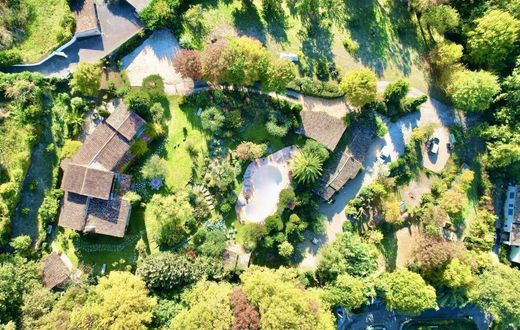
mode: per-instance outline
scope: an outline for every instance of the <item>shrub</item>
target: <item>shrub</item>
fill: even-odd
[[[38,210],[38,220],[41,225],[45,225],[54,222],[58,214],[59,209],[60,205],[60,200],[63,195],[63,191],[60,189],[53,189],[46,193],[42,202]]]
[[[71,140],[65,140],[63,147],[61,148],[60,155],[60,159],[71,158],[78,150],[81,146],[83,144],[79,141]]]
[[[220,109],[216,107],[209,107],[202,112],[201,117],[201,123],[203,128],[211,132],[215,133],[219,131],[223,128],[225,119],[226,119],[224,115]]]
[[[418,111],[420,106],[428,100],[428,98],[425,94],[417,97],[406,97],[402,104],[402,110],[406,113],[417,111]]]
[[[21,63],[22,62],[22,58],[20,52],[16,50],[0,50],[0,69],[9,67],[15,64]]]
[[[148,144],[142,139],[136,139],[132,144],[130,150],[133,156],[136,157],[140,157],[146,154],[148,150]]]
[[[302,152],[309,154],[317,155],[324,163],[329,157],[329,151],[320,143],[316,141],[311,139],[307,139],[305,142],[304,146],[302,148]]]
[[[125,96],[125,102],[129,110],[135,112],[141,116],[145,119],[149,119],[149,109],[151,106],[151,101],[150,97],[148,93],[142,89],[133,89]]]
[[[251,160],[262,157],[265,153],[267,149],[267,145],[263,144],[256,144],[252,142],[242,142],[242,143],[238,145],[235,151],[237,155],[238,158],[244,161]]]
[[[356,57],[360,48],[359,43],[352,39],[350,35],[343,37],[342,39],[342,43],[346,51],[353,56]]]
[[[380,117],[376,117],[376,133],[378,137],[382,137],[386,135],[388,131],[388,127],[385,124]]]
[[[377,88],[377,76],[372,70],[365,68],[352,71],[346,74],[341,80],[340,87],[345,94],[346,99],[353,105],[360,107],[375,101],[377,93],[376,86]]]
[[[296,78],[292,81],[288,83],[287,88],[306,95],[327,98],[337,98],[343,96],[344,94],[340,89],[338,84],[334,82],[324,82],[306,77],[302,78]]]
[[[129,202],[132,206],[136,206],[137,204],[141,202],[142,198],[139,194],[133,191],[129,191],[124,194],[123,199]]]
[[[384,101],[388,104],[399,104],[401,101],[407,94],[410,88],[409,84],[406,80],[402,79],[398,79],[398,80],[389,84],[385,89],[383,93]]]
[[[92,97],[98,95],[100,85],[101,77],[101,68],[99,63],[94,63],[80,62],[80,63],[74,72],[70,83],[73,93],[77,93]]]
[[[166,177],[168,171],[167,164],[166,160],[162,159],[156,153],[148,159],[141,169],[141,173],[145,179],[162,178]]]
[[[150,109],[150,112],[153,122],[158,123],[159,123],[163,120],[164,116],[164,108],[161,103],[157,102],[153,104]]]

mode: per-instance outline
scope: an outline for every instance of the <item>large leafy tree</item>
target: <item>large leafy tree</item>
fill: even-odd
[[[520,323],[520,315],[518,312],[520,309],[520,291],[516,289],[516,284],[520,276],[520,270],[501,264],[496,264],[490,269],[486,271],[478,278],[477,282],[468,293],[470,301],[479,305],[485,310],[493,315],[496,321],[503,326],[510,324],[518,326]]]
[[[233,317],[233,313],[230,300],[230,295],[232,291],[232,286],[225,282],[217,283],[205,281],[201,281],[194,286],[190,291],[184,293],[182,299],[188,308],[181,311],[171,322],[171,328],[175,330],[194,330],[205,329],[226,330],[232,328]]]
[[[420,275],[405,269],[400,269],[391,273],[386,273],[382,275],[379,281],[378,287],[381,291],[386,302],[388,309],[395,310],[402,313],[414,315],[419,313],[426,309],[437,308],[435,289],[426,283]]]
[[[219,43],[208,44],[204,49],[201,56],[202,68],[202,74],[203,78],[213,83],[218,84],[226,81],[230,64],[226,55],[228,47],[227,43],[221,42],[217,42]]]
[[[341,80],[340,87],[345,94],[346,98],[352,105],[360,107],[364,105],[375,101],[377,93],[377,77],[373,71],[367,68],[363,68],[361,69],[352,71],[346,74]]]
[[[180,191],[174,194],[166,196],[155,194],[147,205],[146,216],[152,225],[150,229],[153,233],[152,235],[158,244],[170,245],[171,246],[177,244],[185,238],[188,232],[187,223],[193,219],[193,209],[189,202],[189,197],[186,191]]]
[[[193,50],[183,50],[185,49],[179,51],[176,55],[173,63],[174,67],[180,74],[184,78],[190,78],[194,80],[200,80],[202,77],[202,64],[200,56],[198,52]]]
[[[342,306],[349,310],[357,309],[367,302],[367,295],[369,292],[369,285],[359,279],[347,274],[343,274],[338,276],[334,282],[326,285],[323,291],[323,299],[328,302],[332,306]]]
[[[371,275],[376,269],[377,264],[375,260],[377,256],[377,250],[375,246],[362,242],[360,237],[349,232],[345,232],[332,244],[327,246],[323,249],[316,273],[320,282],[325,283],[334,281],[340,275],[346,273],[356,277],[365,277]]]
[[[18,320],[21,314],[21,308],[24,295],[39,287],[39,272],[37,264],[33,262],[27,262],[24,258],[16,257],[0,256],[0,323],[5,323]]]
[[[468,47],[469,55],[476,64],[486,66],[491,69],[501,68],[508,57],[513,54],[514,49],[520,33],[520,21],[508,13],[500,10],[491,10],[482,17],[476,20],[476,27],[468,33]]]
[[[81,308],[76,309],[71,313],[70,318],[69,328],[78,329],[147,329],[147,325],[152,321],[152,311],[156,304],[156,299],[152,297],[148,297],[148,293],[144,282],[138,277],[128,272],[111,272],[108,277],[104,277],[100,278],[99,282],[92,290],[90,294],[91,296]]]
[[[176,17],[176,11],[179,6],[180,2],[179,0],[152,0],[139,14],[141,18],[147,27],[151,30],[161,27],[171,28],[174,26]]]
[[[261,267],[253,266],[241,275],[241,279],[243,284],[243,289],[251,303],[259,309],[261,317],[261,325],[262,329],[334,329],[334,324],[333,318],[329,310],[327,305],[316,295],[305,290],[297,279],[297,274],[294,270],[282,268],[274,270]]]
[[[306,184],[312,184],[318,179],[322,172],[323,161],[321,157],[318,155],[307,152],[302,151],[293,158],[291,166],[294,176],[298,182]]]
[[[97,63],[93,63],[81,62],[75,70],[72,77],[70,84],[73,92],[92,97],[97,96],[100,87],[101,71],[100,65]]]
[[[291,81],[295,79],[296,73],[296,67],[291,61],[282,59],[277,59],[272,61],[268,66],[265,74],[262,80],[262,87],[264,90],[271,91],[282,92]]]
[[[465,70],[455,75],[455,76],[452,82],[448,87],[448,91],[456,108],[465,111],[482,111],[488,108],[493,100],[493,98],[500,90],[497,77],[489,72],[483,71],[474,72]]]
[[[231,39],[226,55],[230,64],[228,70],[229,74],[228,79],[230,83],[233,83],[247,85],[251,85],[260,80],[265,76],[270,62],[269,54],[259,41],[250,37],[242,36],[243,37]]]
[[[422,17],[423,20],[426,24],[429,29],[431,28],[435,29],[438,33],[442,35],[447,32],[453,31],[459,24],[460,18],[458,13],[456,9],[447,5],[439,5],[431,8],[424,13]]]
[[[459,289],[467,287],[474,282],[475,278],[473,274],[470,266],[461,262],[458,258],[454,258],[456,259],[451,260],[444,271],[442,277],[443,283],[448,287],[454,289]]]

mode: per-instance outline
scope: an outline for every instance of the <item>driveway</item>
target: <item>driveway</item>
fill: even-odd
[[[342,226],[346,219],[344,210],[349,201],[356,196],[361,188],[374,182],[379,176],[383,164],[378,161],[378,154],[385,145],[389,147],[391,161],[395,160],[404,153],[404,147],[409,140],[413,129],[428,124],[435,124],[441,127],[447,127],[455,124],[456,118],[453,110],[437,100],[430,98],[421,107],[420,111],[408,114],[394,123],[384,119],[388,127],[388,133],[382,138],[377,137],[371,144],[363,165],[365,170],[361,172],[333,197],[336,201],[331,205],[324,203],[320,204],[320,212],[327,217],[324,234],[305,233],[306,240],[298,245],[299,250],[303,252],[304,257],[299,266],[304,269],[314,269],[317,265],[318,251],[321,246],[331,244],[342,231]],[[419,96],[425,94],[412,87],[408,96]],[[378,84],[378,91],[382,92],[389,83],[381,80]],[[318,238],[320,242],[317,246],[311,243],[313,238]]]
[[[489,329],[492,324],[492,318],[483,312],[479,307],[472,305],[468,305],[462,308],[457,308],[443,307],[436,311],[432,309],[425,311],[419,315],[414,317],[398,313],[394,311],[388,311],[383,303],[376,303],[367,307],[359,314],[351,314],[349,318],[342,322],[338,322],[338,330],[365,330],[372,326],[384,326],[386,330],[396,330],[401,329],[401,325],[413,320],[444,320],[451,319],[464,320],[468,318],[472,319],[479,330]]]
[[[81,38],[63,51],[66,54],[67,58],[55,55],[40,65],[28,67],[12,67],[7,70],[10,72],[20,72],[24,71],[39,72],[45,76],[56,77],[66,77],[77,66],[79,62],[95,62],[99,60],[112,52],[142,29],[144,26],[137,16],[134,9],[124,1],[119,1],[114,4],[108,4],[104,1],[96,1],[96,5],[99,22],[101,27],[102,35],[84,38]]]
[[[173,65],[173,61],[178,51],[181,49],[175,36],[169,30],[157,30],[141,45],[131,53],[122,59],[123,65],[131,86],[141,86],[143,79],[151,75],[157,74],[162,77],[165,85],[165,90],[168,95],[184,95],[192,92],[194,87],[194,82],[190,79],[184,79],[175,69]]]

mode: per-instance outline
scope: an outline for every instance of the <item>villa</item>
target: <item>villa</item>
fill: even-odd
[[[325,200],[331,199],[334,194],[342,189],[347,182],[354,179],[360,171],[371,141],[375,134],[375,127],[366,127],[358,126],[352,128],[350,132],[352,139],[347,148],[342,152],[338,149],[331,157],[331,159],[326,167],[317,187],[314,192]]]
[[[65,193],[58,224],[63,227],[70,228],[78,231],[94,233],[117,237],[124,237],[131,210],[130,203],[121,197],[130,189],[131,176],[116,172],[132,159],[130,148],[133,141],[141,135],[144,129],[145,121],[135,113],[128,111],[122,102],[117,102],[114,111],[105,121],[98,125],[72,158],[63,160],[61,164],[63,175],[61,186]]]
[[[309,138],[311,138],[319,142],[324,146],[331,151],[334,151],[346,129],[346,126],[343,118],[327,113],[329,112],[321,111],[305,110],[301,112],[302,124],[300,131],[301,134]]]
[[[503,243],[511,246],[510,258],[511,262],[520,263],[520,186],[509,185],[504,206],[504,220],[502,229],[503,231]]]

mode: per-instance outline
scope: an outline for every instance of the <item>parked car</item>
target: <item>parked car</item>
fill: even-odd
[[[439,150],[439,144],[440,142],[438,138],[434,137],[429,142],[429,144],[428,149],[430,153],[434,154],[438,154]]]
[[[389,147],[385,145],[381,150],[380,153],[379,158],[384,161],[386,161],[390,156],[390,149]]]

